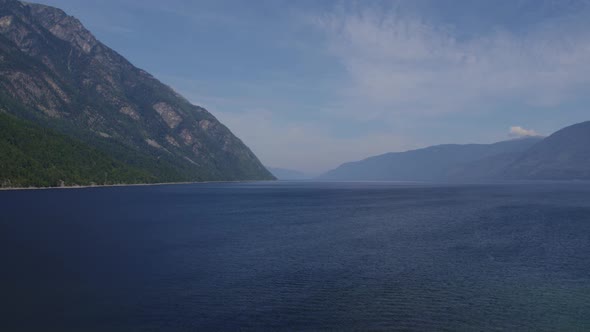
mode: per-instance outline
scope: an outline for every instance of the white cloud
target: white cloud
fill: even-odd
[[[567,21],[559,20],[545,22],[530,28],[526,33],[516,34],[499,29],[487,34],[469,38],[458,38],[451,27],[433,25],[419,18],[394,12],[360,11],[356,10],[317,18],[315,24],[327,35],[329,52],[338,58],[349,75],[350,81],[343,103],[369,105],[378,116],[389,117],[403,114],[426,115],[465,111],[490,107],[501,102],[517,103],[534,107],[543,106],[556,106],[576,95],[590,79],[590,31],[575,25],[581,19],[574,16]]]
[[[526,129],[520,126],[514,126],[510,128],[510,136],[517,137],[537,136],[541,136],[535,131],[530,129]]]

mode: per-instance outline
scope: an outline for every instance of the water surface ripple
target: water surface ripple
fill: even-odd
[[[423,331],[456,330],[500,330],[521,331],[590,330],[590,184],[564,183],[473,185],[404,185],[389,183],[275,183],[209,184],[0,192],[1,331],[183,331],[206,330],[395,330]]]

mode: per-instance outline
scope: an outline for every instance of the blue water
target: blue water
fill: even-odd
[[[451,186],[367,183],[276,183],[211,184],[0,192],[0,331],[184,331],[207,330],[406,330],[425,331],[448,330],[590,330],[590,185],[585,183]]]

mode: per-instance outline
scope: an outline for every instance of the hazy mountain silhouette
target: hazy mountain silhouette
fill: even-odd
[[[590,120],[564,128],[546,138],[538,137],[530,137],[500,142],[493,144],[441,145],[399,153],[389,153],[355,162],[346,163],[322,175],[319,179],[328,180],[379,180],[402,181],[463,181],[496,180],[590,180]]]
[[[511,179],[528,179],[561,180],[590,179],[590,121],[588,121],[570,126],[558,131],[524,152],[501,173],[503,177]]]
[[[519,154],[540,142],[543,138],[535,137],[531,137],[488,144],[450,144],[434,146],[405,152],[389,153],[365,159],[360,161],[347,163],[320,176],[321,180],[390,181],[454,181],[479,179],[495,177],[500,170],[517,158]]]

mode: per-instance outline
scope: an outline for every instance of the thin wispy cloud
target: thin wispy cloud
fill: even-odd
[[[535,106],[556,106],[575,95],[576,91],[590,82],[590,34],[588,29],[580,29],[579,22],[587,16],[558,17],[532,26],[524,33],[514,33],[500,27],[489,33],[465,39],[457,37],[457,27],[446,25],[435,25],[420,17],[398,11],[379,11],[372,9],[360,9],[354,8],[316,17],[315,22],[319,29],[327,35],[329,52],[339,59],[349,75],[350,81],[346,94],[349,99],[375,106],[374,110],[397,115],[405,113],[424,114],[470,111],[503,101],[508,101]]]

